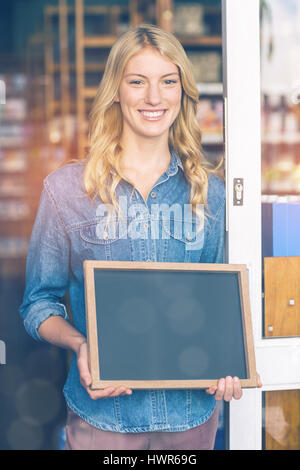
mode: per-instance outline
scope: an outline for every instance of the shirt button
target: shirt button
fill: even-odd
[[[151,197],[154,198],[156,197],[156,192],[154,191],[153,190],[150,194]]]
[[[148,225],[147,221],[144,225],[144,228],[147,229],[148,229]]]
[[[192,236],[189,232],[186,237],[187,239],[187,240],[191,241],[193,237]]]
[[[150,262],[151,262],[151,259],[148,259],[145,261]]]

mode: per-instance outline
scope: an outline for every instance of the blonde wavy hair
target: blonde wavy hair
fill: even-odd
[[[119,206],[116,196],[116,187],[122,179],[128,181],[122,173],[120,166],[120,159],[122,152],[120,141],[122,133],[122,111],[119,103],[115,101],[123,75],[124,70],[130,58],[146,47],[152,47],[169,59],[178,67],[182,88],[182,99],[179,113],[169,130],[169,147],[173,149],[182,161],[186,177],[190,185],[190,202],[193,212],[197,213],[199,206],[206,206],[208,181],[208,173],[217,171],[204,157],[201,142],[201,132],[196,117],[199,92],[194,77],[191,64],[182,46],[175,36],[154,25],[142,24],[120,36],[111,49],[107,61],[103,77],[99,85],[92,107],[89,118],[89,147],[84,174],[84,186],[89,196],[93,199],[99,195],[104,204],[112,204],[119,215]]]

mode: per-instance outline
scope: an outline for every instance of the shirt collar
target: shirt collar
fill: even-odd
[[[167,173],[169,176],[174,174],[177,172],[178,168],[178,165],[184,172],[184,168],[182,162],[180,158],[177,154],[172,148],[171,150],[171,159],[169,167],[167,171]]]

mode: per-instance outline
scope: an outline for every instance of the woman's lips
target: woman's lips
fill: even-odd
[[[151,111],[145,110],[139,110],[139,112],[144,120],[151,121],[157,121],[163,118],[167,111],[166,109],[162,109],[162,110]]]

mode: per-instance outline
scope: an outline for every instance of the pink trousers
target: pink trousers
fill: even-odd
[[[218,422],[218,405],[210,419],[200,426],[185,431],[175,432],[153,432],[131,433],[124,433],[104,431],[90,425],[68,408],[68,413],[66,429],[66,443],[65,450],[213,450]]]

